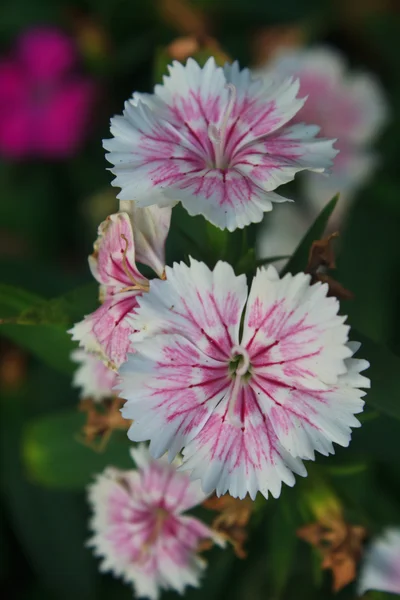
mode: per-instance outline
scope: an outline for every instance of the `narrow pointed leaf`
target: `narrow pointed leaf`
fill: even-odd
[[[305,235],[287,264],[282,271],[282,276],[288,273],[294,274],[305,270],[307,263],[310,249],[313,242],[322,238],[327,225],[339,199],[339,195],[335,195],[329,202],[321,212]]]

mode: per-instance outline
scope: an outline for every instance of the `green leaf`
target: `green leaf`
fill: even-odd
[[[65,328],[61,328],[53,325],[29,325],[7,324],[5,325],[0,325],[0,333],[37,357],[49,366],[61,372],[71,375],[76,367],[70,360],[71,351],[77,346],[71,339]]]
[[[80,287],[62,296],[47,300],[23,290],[6,285],[0,286],[0,325],[0,333],[38,357],[50,366],[68,374],[72,373],[75,367],[70,360],[70,354],[76,345],[71,339],[67,330],[73,323],[94,310],[97,305],[97,295],[98,287],[96,282]],[[1,324],[1,318],[5,319]]]
[[[259,267],[267,265],[271,263],[276,262],[282,260],[286,260],[291,257],[287,255],[277,255],[279,256],[274,256],[262,259],[258,259],[256,262],[256,266]]]
[[[0,284],[0,320],[5,319],[19,315],[23,311],[41,302],[43,299],[36,295],[23,289],[17,288],[11,285],[5,284]]]
[[[43,485],[54,488],[70,490],[81,490],[88,484],[94,475],[100,472],[107,466],[115,466],[119,468],[132,468],[133,464],[129,454],[129,446],[126,433],[119,431],[113,433],[106,448],[103,452],[98,452],[88,447],[77,439],[85,422],[85,415],[76,410],[57,413],[38,418],[28,423],[25,429],[23,439],[23,459],[30,479]]]
[[[371,380],[371,389],[367,391],[365,398],[367,404],[390,416],[400,419],[400,381],[399,377],[400,369],[400,357],[394,354],[385,346],[374,341],[357,331],[353,331],[352,337],[356,340],[361,342],[361,348],[357,355],[368,360],[370,364],[369,368],[365,373]]]
[[[288,273],[296,274],[297,273],[305,270],[308,260],[309,253],[312,243],[316,240],[321,239],[327,226],[329,220],[334,210],[339,199],[338,193],[335,197],[333,197],[321,212],[307,232],[282,272],[282,276]]]
[[[11,394],[1,405],[0,466],[0,480],[8,524],[12,527],[15,537],[37,578],[50,590],[58,600],[68,600],[72,598],[91,600],[95,598],[95,564],[88,550],[83,545],[88,536],[86,511],[83,498],[76,495],[41,489],[27,481],[21,461],[21,434],[26,412],[25,399]]]
[[[275,510],[272,516],[268,538],[268,564],[271,588],[272,592],[274,598],[279,598],[284,590],[290,575],[298,542],[296,535],[296,530],[299,524],[292,507],[288,501],[287,495],[283,494],[279,501],[275,506]]]
[[[207,220],[206,224],[207,244],[207,249],[210,254],[214,257],[218,257],[218,259],[223,260],[226,256],[229,240],[229,232],[225,229],[223,230],[215,226]]]

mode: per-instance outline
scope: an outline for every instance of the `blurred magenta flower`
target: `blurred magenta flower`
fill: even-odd
[[[206,563],[198,554],[201,542],[209,540],[223,546],[223,539],[199,519],[190,516],[185,513],[204,501],[205,497],[198,482],[191,482],[188,475],[177,471],[180,459],[169,465],[165,457],[157,461],[152,460],[144,443],[131,449],[131,455],[137,469],[123,471],[109,466],[88,488],[89,500],[93,510],[91,525],[93,534],[88,544],[101,559],[100,571],[111,572],[133,586],[137,597],[157,600],[162,590],[175,590],[182,594],[187,586],[197,587]]]
[[[17,40],[13,51],[0,61],[0,153],[5,157],[11,159],[20,159],[36,157],[53,158],[65,158],[75,153],[84,139],[95,96],[95,83],[88,77],[82,75],[76,70],[78,59],[73,40],[60,30],[50,27],[38,27],[23,32]]]

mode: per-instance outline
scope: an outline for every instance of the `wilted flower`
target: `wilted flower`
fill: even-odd
[[[80,365],[75,371],[73,378],[73,386],[80,388],[80,395],[81,399],[90,397],[95,401],[100,401],[115,395],[113,388],[116,384],[117,376],[116,372],[110,369],[96,356],[89,353],[82,349],[76,349],[71,354],[71,359]]]
[[[166,269],[167,281],[151,281],[150,292],[139,299],[139,307],[130,318],[136,354],[131,356],[120,370],[122,397],[128,400],[123,409],[123,416],[134,420],[128,435],[135,441],[151,439],[150,451],[156,458],[168,450],[171,459],[183,448],[184,468],[192,470],[192,479],[201,478],[204,492],[228,493],[242,498],[248,492],[253,499],[259,490],[265,495],[279,496],[282,482],[294,485],[294,473],[307,474],[300,459],[314,459],[315,450],[327,455],[334,452],[332,441],[347,447],[351,437],[351,427],[360,426],[353,414],[362,411],[364,393],[358,387],[369,387],[369,380],[359,374],[369,365],[366,361],[351,358],[359,346],[348,341],[348,326],[344,325],[345,318],[337,315],[339,304],[335,298],[326,298],[327,286],[319,283],[310,286],[310,276],[303,273],[293,276],[289,274],[280,280],[275,268],[257,271],[249,293],[244,275],[237,276],[227,263],[219,262],[212,272],[202,263],[192,260],[190,268],[182,263]]]
[[[178,462],[170,464],[164,459],[157,461],[151,459],[145,446],[141,445],[131,450],[132,457],[137,466],[137,470],[121,471],[110,467],[103,472],[89,488],[89,498],[94,512],[91,524],[93,535],[88,544],[94,549],[95,555],[103,558],[99,569],[105,572],[110,571],[128,583],[132,584],[138,596],[157,599],[162,589],[173,589],[181,593],[188,585],[197,586],[206,562],[198,555],[200,542],[210,539],[221,543],[220,538],[207,526],[199,520],[183,514],[206,499],[197,482],[191,482],[187,474],[176,472]]]
[[[138,210],[131,202],[123,205],[129,212],[119,212],[108,217],[99,227],[97,240],[94,245],[94,253],[89,258],[89,264],[93,275],[100,284],[100,298],[102,305],[82,321],[74,326],[71,331],[73,339],[78,341],[85,350],[97,354],[111,369],[116,369],[125,361],[128,350],[134,351],[129,338],[132,330],[127,317],[137,306],[137,297],[148,290],[149,280],[141,274],[136,265],[136,258],[146,265],[151,266],[160,277],[164,277],[164,246],[170,223],[171,209],[156,206]]]
[[[372,542],[365,555],[365,559],[361,569],[358,586],[358,591],[360,595],[364,594],[367,590],[375,590],[397,594],[400,594],[400,529],[390,528],[384,532],[382,536]]]
[[[108,159],[114,166],[111,170],[116,177],[113,184],[121,188],[119,199],[135,200],[138,206],[159,205],[171,205],[179,199],[191,215],[202,214],[215,225],[232,230],[261,220],[264,212],[272,210],[272,202],[282,202],[286,199],[273,192],[279,186],[292,180],[297,172],[305,169],[320,172],[329,167],[336,152],[332,147],[332,140],[315,139],[319,127],[303,125],[285,126],[303,106],[304,100],[297,98],[299,83],[290,79],[277,82],[272,79],[254,79],[248,69],[240,70],[237,63],[218,68],[211,57],[202,69],[192,58],[184,65],[174,61],[162,85],[157,85],[152,95],[134,93],[132,99],[126,102],[123,116],[116,116],[111,121],[112,139],[104,141]]]
[[[7,158],[16,159],[36,157],[55,158],[64,158],[73,154],[78,148],[87,133],[87,127],[95,97],[95,86],[92,80],[79,74],[76,69],[77,56],[73,41],[61,31],[50,27],[40,27],[27,30],[18,38],[13,54],[0,60],[0,152]]]

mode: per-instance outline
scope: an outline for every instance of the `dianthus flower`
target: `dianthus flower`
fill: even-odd
[[[108,160],[114,165],[111,170],[115,177],[113,184],[121,188],[118,198],[135,201],[139,207],[154,204],[171,205],[180,200],[191,216],[201,214],[218,227],[233,230],[261,220],[264,212],[272,210],[272,203],[286,201],[272,190],[292,180],[296,173],[305,169],[320,172],[329,167],[336,152],[332,147],[332,140],[316,139],[318,127],[301,124],[285,127],[302,107],[305,100],[297,98],[299,83],[290,79],[278,82],[272,78],[254,79],[248,69],[240,70],[237,63],[218,68],[211,57],[202,69],[192,58],[184,65],[174,61],[162,85],[155,86],[154,94],[135,94],[125,105],[123,115],[111,119],[111,132],[114,137],[104,142]]]
[[[0,153],[11,160],[36,157],[53,158],[64,158],[73,154],[86,136],[91,113],[95,98],[95,84],[89,77],[81,75],[77,72],[77,53],[73,41],[59,29],[48,27],[28,29],[18,39],[13,53],[0,60]]]
[[[89,488],[89,497],[93,510],[91,525],[93,535],[88,544],[102,560],[100,570],[104,572],[110,571],[128,583],[132,584],[137,595],[156,600],[163,589],[172,589],[182,593],[187,586],[198,586],[200,576],[206,564],[198,554],[201,542],[211,539],[222,545],[222,540],[207,526],[196,518],[183,514],[206,499],[197,482],[191,482],[187,474],[177,472],[178,461],[170,465],[164,458],[158,461],[152,460],[145,446],[141,445],[130,451],[138,469],[123,471],[108,467]]]
[[[400,594],[400,529],[390,528],[384,532],[382,536],[372,542],[366,552],[363,564],[361,569],[358,586],[358,592],[361,595],[370,590],[376,590],[396,594]]]
[[[74,373],[73,380],[73,386],[80,389],[80,399],[91,398],[97,403],[116,394],[113,389],[116,384],[117,378],[116,372],[108,368],[98,356],[89,353],[82,349],[78,348],[71,353],[71,359],[79,365]]]
[[[136,265],[136,259],[151,267],[160,277],[164,277],[164,267],[165,261],[164,250],[170,222],[171,209],[155,206],[138,210],[131,201],[122,205],[124,211],[111,215],[99,226],[98,237],[94,245],[94,252],[89,258],[89,264],[93,275],[100,284],[100,294],[101,306],[82,321],[74,325],[70,332],[74,341],[78,341],[85,350],[98,355],[109,368],[116,369],[125,361],[128,350],[133,351],[129,336],[132,332],[131,327],[127,320],[127,315],[137,307],[137,298],[149,288],[149,280],[141,274]]]
[[[260,77],[264,73],[267,78],[280,75],[283,80],[288,76],[298,77],[300,84],[300,94],[307,97],[307,101],[290,122],[291,125],[303,122],[317,123],[321,129],[321,136],[337,138],[336,146],[339,152],[334,160],[334,164],[328,176],[320,176],[309,173],[304,175],[305,195],[312,204],[319,211],[330,198],[338,192],[348,197],[370,177],[377,162],[377,158],[371,150],[371,145],[387,119],[388,110],[381,86],[378,80],[370,73],[353,72],[348,69],[343,56],[337,51],[328,47],[316,47],[305,50],[281,52],[264,70],[257,73]]]
[[[328,286],[318,283],[310,286],[310,276],[302,273],[280,279],[274,268],[258,270],[248,293],[245,275],[237,276],[227,263],[219,262],[212,272],[202,263],[192,260],[190,267],[182,263],[166,269],[167,281],[151,281],[150,292],[138,300],[139,307],[130,319],[134,332],[132,339],[136,351],[120,369],[120,395],[127,400],[122,410],[123,417],[134,420],[128,435],[134,441],[150,440],[150,451],[156,458],[168,450],[171,459],[183,448],[183,467],[190,470],[193,479],[200,478],[205,494],[215,489],[218,496],[226,493],[243,498],[248,492],[253,499],[257,492],[279,496],[282,482],[293,486],[295,473],[306,475],[301,459],[314,459],[315,449],[324,455],[334,452],[332,441],[347,447],[351,437],[351,427],[360,426],[354,414],[362,411],[364,393],[358,387],[368,387],[369,381],[359,373],[369,365],[366,361],[351,358],[358,346],[348,341],[348,326],[344,325],[345,318],[337,315],[339,305],[336,298],[326,296]]]

